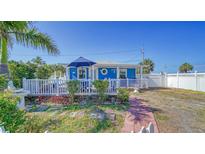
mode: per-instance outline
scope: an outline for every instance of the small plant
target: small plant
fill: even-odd
[[[8,81],[7,77],[3,75],[0,75],[0,91],[6,89]]]
[[[22,124],[24,123],[25,119],[25,112],[17,108],[18,97],[14,97],[10,94],[5,93],[0,95],[0,123],[4,123],[4,127],[6,131],[12,132],[12,133],[17,131]]]
[[[106,80],[95,80],[93,83],[93,84],[95,87],[97,91],[99,97],[99,101],[102,103],[107,97],[106,93],[105,95],[107,88],[108,90],[109,82]]]
[[[117,97],[121,103],[128,102],[129,100],[129,90],[124,88],[119,88],[118,90]]]
[[[80,86],[80,82],[76,80],[72,80],[72,81],[67,82],[67,85],[68,89],[67,87],[68,90],[71,103],[75,102],[74,101],[75,93],[77,93],[79,90]]]

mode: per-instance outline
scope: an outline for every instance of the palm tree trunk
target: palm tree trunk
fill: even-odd
[[[5,38],[1,38],[1,64],[7,64],[8,62],[8,57],[7,44],[7,40]]]

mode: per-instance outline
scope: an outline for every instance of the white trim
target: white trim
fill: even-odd
[[[101,68],[101,71],[100,71],[102,75],[107,75],[108,73],[108,72],[107,68]],[[104,69],[106,71],[107,72],[103,73]]]
[[[96,80],[98,80],[98,75],[99,77],[98,70],[100,68],[96,67]]]
[[[120,77],[120,69],[121,68],[117,67],[117,79],[121,78]]]
[[[92,67],[92,73],[91,77],[92,75],[92,80],[94,80],[95,76],[95,68],[93,64]]]

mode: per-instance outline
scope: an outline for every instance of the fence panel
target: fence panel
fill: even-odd
[[[67,80],[62,80],[58,79],[52,80],[54,79],[45,79],[47,80],[39,79],[23,79],[23,89],[29,92],[30,95],[37,96],[43,96],[60,95],[64,95],[68,94],[67,85]],[[134,88],[147,87],[147,80],[131,79],[110,79],[109,82],[109,86],[107,90],[107,93],[110,94],[116,94],[117,92],[117,88]],[[92,83],[93,81],[89,79],[85,79],[87,80],[79,80],[80,82],[80,86],[79,90],[77,94],[82,95],[96,94],[97,92]]]

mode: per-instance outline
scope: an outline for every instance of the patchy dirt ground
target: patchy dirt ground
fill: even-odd
[[[182,133],[190,133],[205,132],[205,93],[203,92],[197,92],[188,90],[176,89],[170,89],[166,88],[162,89],[156,88],[158,89],[154,89],[144,90],[139,93],[135,94],[137,97],[149,105],[153,112],[159,128],[160,133],[161,132],[169,132],[173,133],[177,132]]]

